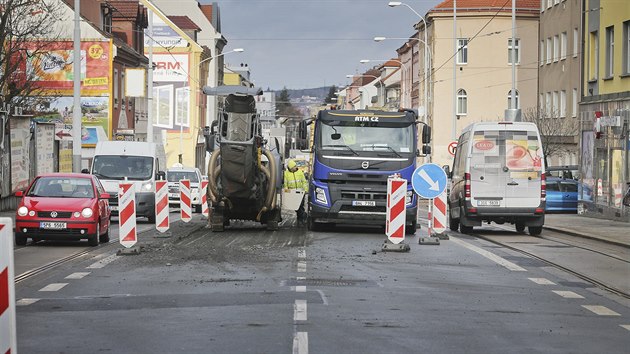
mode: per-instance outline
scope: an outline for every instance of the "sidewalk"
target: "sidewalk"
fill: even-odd
[[[609,220],[571,214],[545,214],[545,220],[544,229],[553,230],[570,234],[574,236],[600,240],[609,243],[630,248],[630,223]]]

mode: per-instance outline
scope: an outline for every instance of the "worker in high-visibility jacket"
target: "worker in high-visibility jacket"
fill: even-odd
[[[303,171],[299,170],[295,161],[293,160],[288,160],[287,164],[287,168],[284,172],[284,181],[283,188],[288,189],[300,189],[304,190],[304,192],[308,193],[308,182],[305,175]],[[299,224],[304,224],[306,221],[307,215],[304,209],[304,198],[299,207],[296,211],[297,216],[297,220]]]

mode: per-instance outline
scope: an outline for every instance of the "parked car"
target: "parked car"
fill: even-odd
[[[168,182],[168,191],[169,205],[175,207],[179,207],[180,203],[180,198],[179,181],[185,179],[190,180],[191,196],[191,206],[194,212],[200,213],[202,208],[201,193],[201,186],[202,176],[200,170],[197,168],[175,166],[168,169],[166,173],[166,177]]]
[[[577,165],[566,165],[562,166],[550,166],[546,167],[545,172],[547,177],[555,177],[569,179],[579,180],[579,169]]]
[[[572,179],[553,177],[548,177],[546,184],[547,197],[546,204],[546,212],[577,212],[578,201],[592,201],[592,191],[590,187],[584,185],[578,181]]]
[[[16,212],[16,218],[15,241],[17,245],[25,245],[29,237],[35,242],[42,240],[76,240],[87,239],[90,246],[96,246],[101,242],[108,242],[111,212],[108,201],[109,195],[95,176],[86,174],[66,173],[53,173],[41,175],[35,178],[26,191],[18,191],[15,195],[22,198]]]

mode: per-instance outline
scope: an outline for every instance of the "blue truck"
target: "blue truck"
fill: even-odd
[[[430,153],[430,127],[422,125],[422,143],[418,144],[418,124],[416,111],[404,110],[393,112],[366,110],[321,110],[314,121],[314,134],[313,138],[307,225],[309,230],[317,230],[324,224],[332,225],[343,224],[385,226],[387,195],[387,180],[389,176],[397,173],[408,181],[406,197],[406,233],[411,234],[415,232],[417,224],[417,197],[412,189],[411,179],[416,166],[417,157],[424,153]]]

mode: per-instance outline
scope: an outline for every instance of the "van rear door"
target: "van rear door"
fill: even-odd
[[[505,186],[507,182],[505,174],[502,169],[504,166],[501,152],[504,151],[503,142],[501,140],[501,132],[502,126],[497,125],[495,129],[487,129],[474,131],[471,143],[471,157],[469,162],[471,179],[471,202],[473,207],[504,207]]]
[[[516,124],[514,125],[507,125],[503,133],[505,145],[505,153],[503,162],[506,182],[505,186],[506,190],[506,199],[505,206],[512,208],[537,208],[540,204],[540,198],[542,167],[542,163],[543,155],[538,133],[535,126],[520,126]]]

